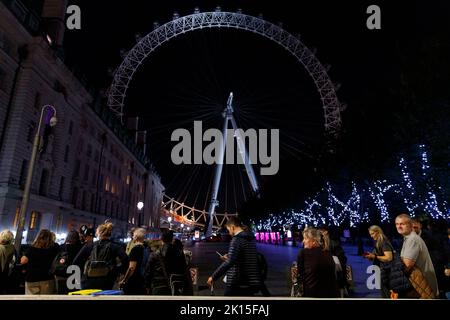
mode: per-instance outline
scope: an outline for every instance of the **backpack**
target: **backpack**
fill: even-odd
[[[50,270],[52,275],[63,277],[67,277],[67,269],[71,263],[67,249],[62,249],[56,256],[52,263],[51,268]]]
[[[141,269],[140,271],[142,276],[145,276],[145,273],[146,267],[148,263],[150,255],[150,248],[144,245],[143,248],[143,256],[141,265]]]
[[[104,245],[100,247],[99,242],[95,243],[90,256],[88,260],[85,265],[85,269],[84,271],[85,275],[89,278],[95,278],[106,277],[110,274],[113,268],[112,260],[110,250],[111,252],[111,242],[109,242]]]
[[[391,247],[393,257],[392,261],[380,264],[380,268],[382,269],[382,280],[388,288],[398,293],[404,293],[411,290],[412,286],[407,276],[404,271],[404,266],[401,260],[400,254],[394,249],[389,242],[390,249]]]
[[[268,265],[266,259],[264,255],[258,252],[257,253],[257,259],[258,269],[260,273],[261,281],[265,281],[267,277],[268,269]]]

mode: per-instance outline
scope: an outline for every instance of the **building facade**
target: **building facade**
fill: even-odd
[[[134,226],[158,227],[162,199],[164,188],[158,175],[131,133],[127,131],[107,109],[100,95],[88,90],[66,66],[57,53],[58,42],[52,44],[52,39],[41,32],[39,15],[19,0],[0,1],[0,229],[16,230],[26,177],[35,137],[43,105],[52,105],[56,108],[58,124],[49,131],[41,130],[45,137],[35,164],[29,207],[26,213],[25,230],[26,240],[31,241],[40,229],[47,228],[58,234],[63,234],[84,224],[95,226],[109,218],[115,225],[115,236],[124,237],[128,229]],[[137,202],[145,202],[141,211],[137,207]],[[59,29],[57,42],[63,40]],[[45,1],[45,5],[59,2],[55,1]],[[55,28],[64,28],[63,24]]]

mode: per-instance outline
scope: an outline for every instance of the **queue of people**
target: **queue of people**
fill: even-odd
[[[15,252],[13,244],[13,233],[7,230],[0,232],[0,294],[10,293],[8,282],[12,272],[18,265],[24,274],[24,293],[28,295],[45,294],[68,294],[74,288],[68,288],[68,266],[77,266],[81,272],[81,289],[121,290],[128,295],[193,295],[193,286],[190,271],[192,254],[186,254],[181,241],[175,239],[172,230],[164,230],[160,241],[146,241],[146,229],[138,228],[131,231],[132,238],[126,247],[111,240],[113,225],[107,222],[94,229],[83,225],[79,231],[70,231],[63,245],[58,245],[52,232],[45,229],[41,230],[29,248],[20,253]],[[423,223],[403,213],[395,218],[396,231],[402,238],[402,243],[397,250],[380,226],[372,225],[367,232],[374,241],[374,251],[365,253],[364,257],[380,268],[381,298],[444,298],[449,289],[450,270],[449,265],[449,239],[440,237],[424,228]],[[347,280],[347,258],[340,242],[330,236],[329,228],[323,225],[316,228],[308,227],[302,231],[303,246],[298,253],[296,264],[296,282],[299,286],[299,296],[317,298],[341,298],[349,296],[349,284]],[[207,283],[213,291],[215,281],[225,281],[224,296],[236,296],[271,295],[265,283],[267,275],[267,263],[263,255],[257,251],[254,233],[236,217],[230,217],[225,226],[231,238],[228,253],[220,256],[222,263],[208,278]]]

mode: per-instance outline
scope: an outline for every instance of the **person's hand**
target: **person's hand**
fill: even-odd
[[[227,254],[220,256],[220,259],[225,262],[226,261],[228,260],[228,252]]]
[[[450,277],[450,268],[446,268],[445,271],[444,270],[446,276],[449,277]]]
[[[212,277],[209,277],[207,281],[208,286],[212,287],[211,286],[213,285],[213,281],[214,282]]]
[[[365,255],[365,259],[366,258],[369,260],[374,260],[376,256],[376,255],[372,253],[369,253]]]

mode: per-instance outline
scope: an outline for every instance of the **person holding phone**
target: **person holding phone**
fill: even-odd
[[[369,229],[369,233],[371,237],[375,242],[375,247],[373,253],[367,252],[362,255],[367,259],[373,261],[373,264],[379,266],[381,271],[381,298],[390,298],[389,283],[387,269],[382,267],[393,260],[393,249],[392,245],[380,227],[376,225],[372,225]]]
[[[230,217],[226,224],[226,227],[232,237],[228,253],[224,256],[217,252],[223,262],[208,279],[207,284],[212,287],[214,282],[226,274],[225,296],[251,296],[257,293],[261,288],[261,282],[257,259],[257,254],[255,237],[251,231],[245,230],[239,218],[235,217]]]
[[[226,261],[228,258],[228,254],[226,254],[222,255],[220,252],[216,251],[216,252],[219,256],[219,257],[222,261]]]

